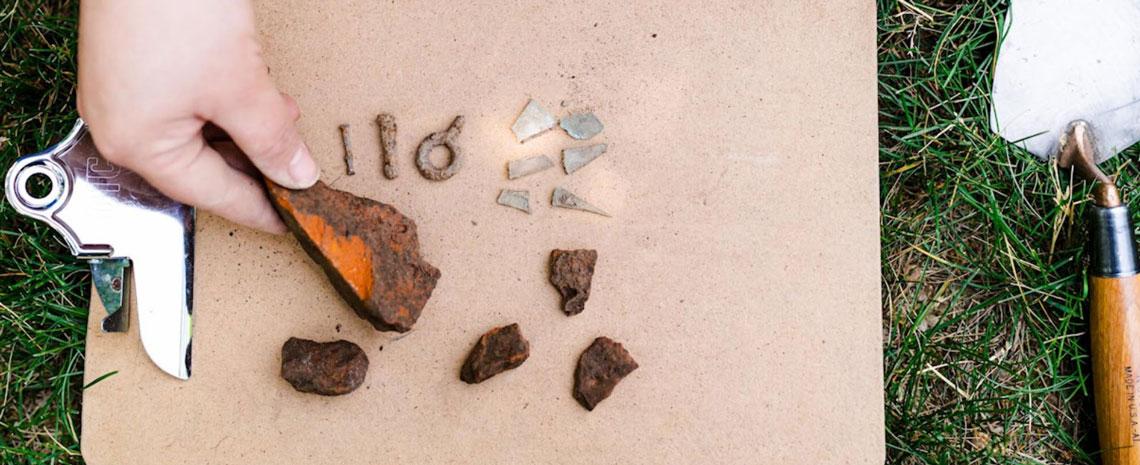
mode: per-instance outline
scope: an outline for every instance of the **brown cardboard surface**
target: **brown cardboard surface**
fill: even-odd
[[[91,315],[85,379],[118,372],[83,392],[82,452],[91,464],[661,463],[881,463],[883,458],[877,185],[874,5],[873,1],[641,1],[472,2],[264,0],[257,7],[273,76],[305,112],[300,125],[331,186],[394,205],[418,223],[424,255],[443,275],[414,331],[401,338],[377,332],[350,311],[292,238],[263,235],[200,213],[197,240],[192,379],[183,383],[163,374],[147,360],[137,336],[99,333],[99,309]],[[329,399],[295,392],[278,376],[280,347],[289,336],[352,340],[365,348],[372,363],[365,385],[349,396]],[[591,413],[571,398],[573,369],[580,351],[602,334],[624,343],[641,366]],[[483,330],[517,321],[533,346],[531,358],[519,368],[472,387],[459,381],[458,371],[468,350]],[[552,248],[596,248],[600,254],[592,295],[583,314],[566,318],[545,272]],[[607,127],[594,141],[576,142],[557,129],[520,146],[508,128],[530,97],[561,117],[576,109],[593,109]],[[446,127],[457,113],[468,117],[461,140],[469,156],[461,173],[444,183],[427,182],[414,169],[412,152],[423,136]],[[560,159],[560,148],[597,142],[609,143],[608,153],[570,177],[556,169],[508,182],[506,161],[539,153]],[[388,181],[381,175],[375,115],[393,112],[399,125],[399,179]],[[549,207],[553,187],[564,186],[614,215],[609,218]],[[534,214],[526,214],[494,204],[500,188],[530,189]],[[337,124],[352,123],[357,175],[344,177]]]

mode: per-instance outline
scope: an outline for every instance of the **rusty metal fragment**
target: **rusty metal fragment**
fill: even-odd
[[[614,388],[621,380],[639,367],[637,363],[622,345],[606,337],[598,337],[581,355],[575,373],[574,397],[582,406],[591,411],[603,400],[610,396]]]
[[[565,132],[573,138],[579,140],[587,140],[595,136],[603,131],[604,126],[598,118],[591,112],[572,114],[561,119],[560,126]]]
[[[585,201],[566,189],[557,186],[552,193],[552,206],[559,208],[573,209],[592,213],[608,217],[611,215]]]
[[[513,124],[512,129],[518,141],[522,143],[539,135],[555,127],[558,123],[557,119],[551,114],[539,105],[535,100],[531,99]]]
[[[384,113],[378,115],[376,120],[379,127],[379,137],[381,145],[382,170],[385,177],[390,180],[395,179],[399,176],[395,164],[395,158],[397,151],[397,126],[393,115]]]
[[[358,315],[371,323],[377,330],[405,332],[411,329],[431,295],[440,275],[439,271],[420,256],[416,223],[389,205],[335,190],[320,182],[306,190],[291,190],[267,181],[270,200],[307,253],[325,272],[336,290]]]
[[[460,372],[460,379],[469,384],[478,384],[504,371],[516,368],[526,361],[529,356],[529,343],[520,333],[519,324],[514,324],[494,328],[482,335],[470,352]]]
[[[607,144],[596,144],[591,146],[569,148],[563,150],[563,163],[564,169],[567,174],[571,174],[580,169],[606,152],[607,148]]]
[[[593,410],[597,403],[608,398],[613,391],[613,387],[637,368],[637,363],[620,343],[614,342],[608,337],[597,337],[581,355],[578,359],[578,367],[573,374],[574,381],[573,386],[573,398],[577,399],[580,404],[588,410]]]
[[[498,204],[516,209],[530,214],[529,199],[529,191],[523,190],[513,190],[505,189],[501,191],[497,201]]]
[[[426,138],[417,149],[416,164],[417,168],[422,175],[429,180],[440,181],[448,179],[456,174],[463,164],[463,153],[457,141],[465,121],[464,116],[457,116],[449,128],[445,131],[433,133]],[[450,152],[449,161],[445,167],[436,167],[429,158],[433,149],[440,146],[444,147]]]
[[[319,394],[325,396],[335,396],[347,394],[355,390],[364,382],[369,364],[369,360],[363,350],[352,342],[342,340],[324,343],[291,337],[282,347],[281,376],[299,392]]]
[[[549,169],[555,165],[549,158],[544,155],[536,155],[529,157],[510,161],[508,164],[508,178],[512,180],[516,179]]]
[[[592,249],[564,250],[555,249],[551,252],[550,263],[550,281],[559,292],[562,298],[562,311],[569,316],[577,315],[584,310],[584,306],[590,295],[592,278],[597,260],[597,251]]]
[[[344,153],[344,158],[346,166],[346,175],[355,175],[354,162],[354,156],[350,136],[350,124],[340,124],[339,129],[341,134]]]

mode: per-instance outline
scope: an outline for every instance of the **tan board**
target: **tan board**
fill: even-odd
[[[292,238],[263,235],[200,213],[197,240],[192,380],[182,382],[163,374],[144,356],[137,334],[102,334],[97,330],[98,308],[90,320],[85,379],[117,372],[84,392],[81,449],[91,464],[662,463],[881,463],[884,455],[880,327],[874,2],[867,1],[608,1],[501,2],[266,0],[257,5],[272,74],[304,111],[301,127],[331,186],[391,204],[418,222],[424,256],[442,271],[442,278],[413,332],[398,340],[355,317]],[[594,141],[609,143],[609,152],[572,176],[555,169],[508,182],[506,161],[583,144],[556,130],[520,146],[508,128],[530,97],[561,117],[576,108],[594,110],[606,128]],[[289,337],[354,340],[372,359],[365,385],[351,395],[332,399],[296,393],[278,376],[280,346]],[[624,343],[640,365],[593,413],[582,409],[570,395],[576,358],[592,339],[603,334]],[[493,326],[517,321],[532,344],[532,357],[522,366],[474,387],[458,381],[459,366],[479,334]],[[600,256],[592,295],[583,314],[566,318],[545,272],[552,248],[596,248]],[[427,182],[413,169],[412,150],[425,135],[445,127],[457,113],[468,117],[461,140],[470,157],[459,175],[443,183]],[[399,179],[388,181],[381,176],[375,114],[393,112],[399,125]],[[613,214],[612,218],[550,208],[549,195],[561,185]],[[534,214],[529,215],[494,204],[500,188],[530,189]],[[337,125],[352,123],[357,175],[344,177]]]

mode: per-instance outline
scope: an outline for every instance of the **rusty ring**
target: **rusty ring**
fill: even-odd
[[[456,141],[464,123],[464,116],[457,116],[449,128],[445,131],[433,133],[423,140],[417,149],[416,164],[418,170],[425,178],[435,181],[442,181],[448,179],[456,174],[462,166],[463,158],[463,153]],[[443,167],[438,167],[432,164],[429,158],[431,152],[438,146],[444,146],[448,150],[450,155],[448,164]]]

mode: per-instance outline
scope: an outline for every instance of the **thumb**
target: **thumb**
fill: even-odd
[[[221,106],[217,114],[209,115],[210,120],[228,133],[236,144],[249,158],[252,163],[268,178],[285,187],[296,189],[308,188],[318,180],[320,172],[308,148],[300,138],[294,122],[297,116],[297,108],[290,98],[279,93],[266,78],[257,89],[237,98],[230,99]]]

